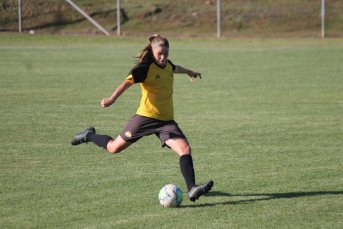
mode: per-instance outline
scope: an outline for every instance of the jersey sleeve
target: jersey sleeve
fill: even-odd
[[[145,61],[138,64],[134,67],[132,69],[129,73],[126,79],[132,79],[132,84],[136,83],[140,83],[145,81],[147,77],[148,73],[151,63],[150,61]]]
[[[172,71],[175,71],[176,67],[169,59],[168,61],[171,65],[172,67]]]

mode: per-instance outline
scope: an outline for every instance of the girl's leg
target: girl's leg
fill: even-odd
[[[119,135],[115,140],[111,140],[107,145],[107,150],[112,153],[114,154],[118,153],[127,148],[132,144],[133,144],[132,142],[128,142],[122,139],[123,138]]]
[[[124,140],[120,135],[115,139],[117,140],[113,140],[113,138],[107,135],[102,135],[96,134],[96,131],[94,127],[89,127],[84,131],[74,136],[71,142],[72,145],[78,145],[83,143],[92,142],[100,147],[102,147],[113,154],[118,153],[130,146],[133,142],[129,142]]]
[[[88,141],[92,142],[100,147],[102,147],[111,153],[115,154],[120,152],[128,147],[133,143],[129,142],[128,142],[122,139],[120,135],[119,135],[114,141],[112,137],[106,135],[90,134],[88,135],[87,136],[87,141]]]
[[[168,146],[174,150],[180,157],[180,169],[186,183],[188,191],[190,191],[195,184],[195,175],[193,166],[193,162],[191,154],[191,149],[187,140],[185,139],[180,138],[178,139],[171,139],[165,142]]]
[[[191,149],[189,144],[187,140],[186,139],[178,138],[176,139],[170,139],[165,142],[167,146],[169,146],[171,148],[181,157],[184,155],[191,155]]]
[[[192,158],[191,154],[191,150],[188,141],[185,139],[180,138],[178,139],[171,139],[165,142],[168,146],[172,148],[180,157],[180,168],[186,182],[188,190],[188,197],[191,201],[195,201],[201,196],[206,193],[210,191],[213,186],[214,182],[213,181],[209,181],[206,183],[198,185],[195,184],[195,177]]]

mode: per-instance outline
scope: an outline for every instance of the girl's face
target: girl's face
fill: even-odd
[[[169,48],[167,47],[158,46],[153,48],[153,57],[156,63],[162,67],[164,67],[167,61],[168,56],[169,52]]]

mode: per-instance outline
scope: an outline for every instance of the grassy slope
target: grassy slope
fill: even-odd
[[[228,0],[222,2],[222,29],[225,36],[316,36],[320,36],[320,2],[311,0],[298,0],[256,1],[248,0],[236,1]],[[194,0],[168,0],[164,1],[154,0],[145,1],[125,0],[121,5],[128,18],[122,25],[123,34],[154,33],[192,35],[199,34],[213,36],[216,32],[216,1]],[[42,29],[43,32],[58,33],[78,32],[89,33],[98,32],[98,30],[67,3],[59,0],[47,1],[37,0],[39,1],[23,1],[23,27],[28,30],[32,29],[37,30]],[[76,3],[108,30],[116,29],[116,6],[115,1],[107,0],[90,1],[86,0],[81,0]],[[343,27],[343,19],[341,14],[343,7],[343,2],[339,0],[331,0],[326,2],[326,29],[329,36],[342,35]],[[0,10],[0,29],[17,30],[17,0],[6,0]]]
[[[4,34],[0,45],[1,99],[0,164],[1,228],[172,228],[342,228],[343,197],[342,168],[342,84],[340,56],[343,50],[343,42],[337,39],[317,40],[308,39],[296,40],[227,40],[201,39],[171,40],[170,58],[173,62],[203,72],[204,78],[191,84],[185,76],[176,76],[174,96],[177,120],[192,144],[196,173],[198,182],[214,179],[216,185],[211,193],[194,204],[185,199],[180,209],[164,209],[157,202],[158,189],[167,183],[174,183],[187,190],[179,170],[177,154],[159,147],[159,140],[153,136],[144,138],[125,152],[114,156],[91,144],[72,147],[70,141],[72,135],[93,124],[100,133],[116,135],[135,111],[139,103],[140,89],[138,85],[126,92],[114,106],[107,109],[100,108],[100,99],[110,95],[133,65],[132,57],[142,46],[145,40],[137,39],[10,35]]]

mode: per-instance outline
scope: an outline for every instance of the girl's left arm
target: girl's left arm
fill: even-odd
[[[193,78],[197,78],[199,75],[200,80],[202,76],[202,74],[201,73],[190,70],[182,67],[183,66],[175,65],[176,68],[175,69],[173,72],[175,73],[179,73],[188,74],[190,78],[190,79],[193,83]]]

